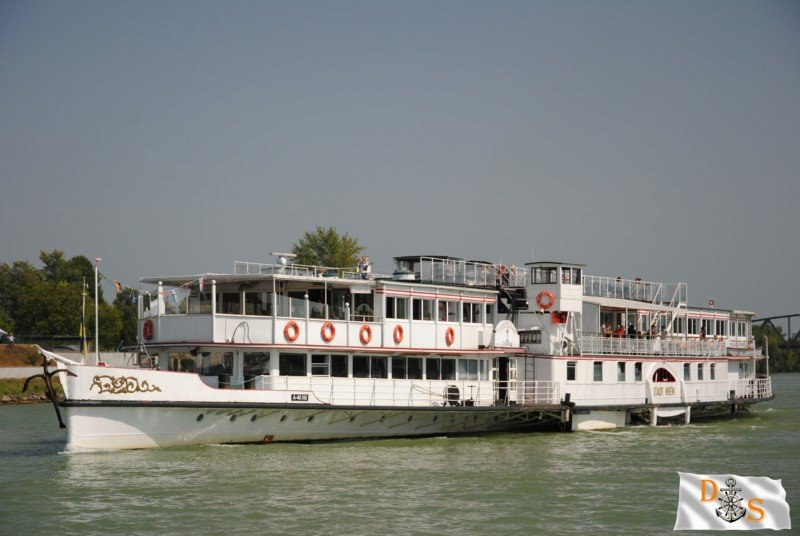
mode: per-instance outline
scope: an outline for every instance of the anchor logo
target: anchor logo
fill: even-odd
[[[726,481],[727,488],[721,488],[719,491],[725,495],[718,499],[721,503],[720,507],[715,509],[716,515],[725,521],[732,523],[740,519],[746,514],[747,510],[742,505],[743,498],[739,496],[739,492],[741,492],[743,488],[735,488],[736,482],[735,478],[729,477]]]

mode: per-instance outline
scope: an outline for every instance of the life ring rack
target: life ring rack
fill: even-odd
[[[332,341],[335,336],[336,332],[335,327],[331,321],[326,321],[322,326],[320,332],[322,339],[326,342]]]
[[[361,326],[359,333],[359,338],[362,344],[367,345],[371,341],[372,337],[372,331],[370,326],[366,324]]]
[[[294,342],[298,337],[300,333],[300,328],[296,321],[292,320],[285,325],[283,332],[285,339],[289,342]]]
[[[552,307],[554,303],[555,299],[553,293],[548,290],[544,290],[539,293],[536,297],[536,303],[541,309],[546,311]]]

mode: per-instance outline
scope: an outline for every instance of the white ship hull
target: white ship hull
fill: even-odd
[[[183,445],[260,443],[425,436],[434,435],[474,434],[496,431],[512,431],[550,422],[559,422],[550,415],[543,416],[541,412],[480,408],[424,409],[406,408],[332,409],[318,408],[236,408],[200,407],[158,407],[66,406],[68,436],[67,451],[99,449],[105,450],[151,448]]]

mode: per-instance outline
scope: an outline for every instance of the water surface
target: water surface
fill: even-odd
[[[792,526],[800,528],[800,409],[800,374],[779,374],[773,378],[774,401],[757,406],[751,415],[684,426],[631,428],[608,432],[503,434],[463,437],[292,444],[184,447],[155,450],[64,454],[65,439],[50,405],[0,406],[0,534],[263,534],[270,533],[317,534],[575,534],[671,534],[678,495],[678,471],[782,477],[792,511]]]

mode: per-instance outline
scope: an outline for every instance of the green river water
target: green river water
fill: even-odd
[[[756,406],[753,414],[684,426],[631,428],[607,432],[508,434],[462,437],[291,444],[189,447],[134,451],[64,454],[65,434],[58,427],[51,405],[0,406],[0,534],[509,534],[671,534],[678,498],[678,471],[765,476],[783,479],[795,531],[800,529],[800,374],[779,374],[772,377],[776,400]]]

